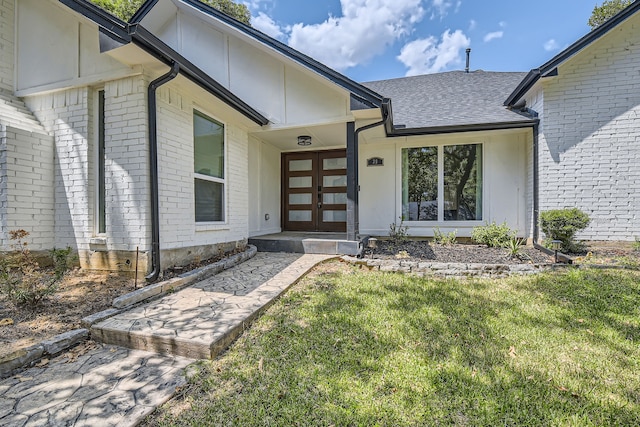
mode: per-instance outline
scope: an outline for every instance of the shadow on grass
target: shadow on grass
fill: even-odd
[[[196,388],[193,409],[183,413],[179,422],[189,425],[215,424],[266,425],[640,425],[640,395],[638,337],[639,277],[625,273],[598,272],[593,276],[569,273],[496,281],[464,281],[422,279],[394,274],[364,273],[348,269],[340,273],[310,276],[275,305],[221,360],[203,364]]]

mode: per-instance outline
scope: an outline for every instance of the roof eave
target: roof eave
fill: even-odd
[[[511,106],[518,102],[522,96],[527,93],[540,78],[548,76],[553,70],[591,44],[636,13],[640,10],[640,1],[635,1],[601,25],[591,31],[537,69],[533,69],[518,86],[507,99],[504,103],[505,106]]]
[[[418,136],[423,135],[430,135],[471,132],[514,129],[533,127],[537,122],[537,120],[523,120],[521,121],[486,123],[459,125],[440,126],[417,128],[394,128],[392,132],[388,132],[386,136],[393,137]]]

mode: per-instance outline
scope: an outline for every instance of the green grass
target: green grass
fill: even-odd
[[[268,311],[233,347],[218,360],[199,363],[190,369],[193,375],[181,398],[168,404],[149,421],[150,425],[326,426],[485,425],[566,426],[640,425],[640,273],[631,271],[579,270],[530,277],[480,281],[433,280],[393,274],[365,272],[339,264],[329,264],[302,281]]]

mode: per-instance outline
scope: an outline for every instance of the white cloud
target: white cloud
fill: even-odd
[[[285,35],[281,27],[270,17],[263,12],[259,12],[257,16],[253,16],[251,20],[252,26],[258,30],[261,31],[270,36],[277,39],[282,39]]]
[[[309,25],[302,23],[292,25],[288,44],[325,64],[338,70],[343,70],[367,62],[384,51],[401,36],[409,34],[413,30],[413,25],[422,19],[425,11],[421,5],[422,0],[341,0],[342,16],[338,17],[330,16],[322,23]]]
[[[499,25],[501,28],[505,28],[507,25],[508,24],[504,21],[500,21],[499,24]]]
[[[483,40],[484,40],[485,44],[487,42],[493,41],[491,40],[502,38],[504,34],[504,32],[502,31],[495,31],[497,32],[492,32],[485,35]]]
[[[452,33],[447,29],[442,35],[441,39],[432,36],[424,39],[418,39],[406,44],[402,49],[400,54],[397,58],[408,68],[407,76],[440,72],[452,65],[462,63],[462,58],[461,51],[470,45],[470,40],[460,29]]]
[[[454,5],[454,0],[432,0],[432,10],[431,19],[435,19],[437,16],[441,19],[445,17],[448,13],[449,9]],[[461,0],[457,0],[455,4],[454,12],[458,12],[461,6],[462,2]]]
[[[469,23],[468,31],[474,31],[477,26],[477,22],[473,19],[471,19]]]
[[[551,39],[544,43],[544,49],[547,51],[553,51],[558,49],[560,47],[555,39]]]

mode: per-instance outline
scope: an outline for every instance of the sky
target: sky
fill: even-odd
[[[533,2],[506,0],[242,0],[252,11],[252,26],[304,53],[358,82],[374,81],[408,76],[464,69],[466,58],[465,48],[471,48],[471,70],[500,71],[528,71],[543,64],[565,48],[590,31],[587,22],[595,5],[603,0],[537,0]]]

